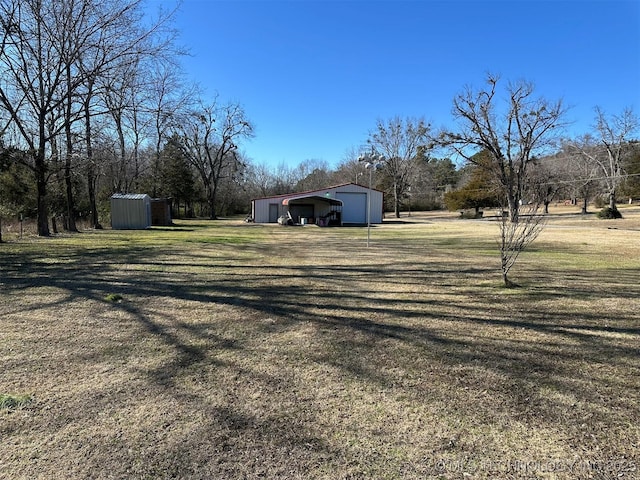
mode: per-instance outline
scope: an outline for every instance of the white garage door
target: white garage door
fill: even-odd
[[[367,220],[366,218],[367,206],[367,197],[366,193],[341,192],[337,192],[336,197],[343,202],[342,217],[342,222],[345,223],[366,224]]]

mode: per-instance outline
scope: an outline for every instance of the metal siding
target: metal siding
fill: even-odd
[[[269,209],[268,218],[269,223],[277,223],[280,209],[279,210],[279,205],[280,204],[271,202],[268,206]]]
[[[253,201],[254,207],[253,209],[254,213],[254,223],[269,223],[269,204],[273,203],[273,199],[267,198],[257,199]]]
[[[370,219],[371,223],[377,224],[382,223],[383,215],[383,196],[382,192],[371,190],[371,210]]]
[[[151,206],[150,197],[145,194],[133,194],[129,195],[114,195],[111,199],[111,223],[113,229],[145,229],[151,226]]]
[[[383,213],[383,193],[377,190],[371,189],[371,207],[370,222],[376,224],[382,223]],[[340,200],[340,194],[349,193],[361,193],[365,194],[369,191],[368,187],[352,184],[338,187],[332,189],[327,190],[333,192]],[[366,202],[364,208],[364,219],[362,223],[366,223]],[[344,222],[349,223],[346,219],[343,219]],[[345,206],[342,209],[349,208]]]
[[[342,216],[342,223],[363,224],[367,222],[366,214],[367,204],[367,194],[360,192],[336,192],[336,198],[343,201]]]

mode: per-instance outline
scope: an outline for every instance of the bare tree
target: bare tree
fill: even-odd
[[[402,120],[398,116],[386,122],[381,120],[377,122],[376,130],[370,134],[368,142],[373,148],[384,156],[384,165],[383,170],[391,180],[392,192],[394,203],[394,210],[396,218],[400,217],[401,202],[410,186],[410,181],[416,162],[420,150],[426,148],[430,127],[423,119],[410,119]]]
[[[122,174],[131,176],[130,181],[125,181],[126,185],[139,181],[140,173],[139,157],[134,153],[128,138],[132,130],[131,126],[128,122],[128,113],[136,102],[135,98],[139,85],[137,64],[123,63],[113,70],[114,74],[102,79],[99,90],[102,101],[110,118],[117,141],[113,143],[117,146],[117,159],[118,169]]]
[[[621,216],[618,211],[616,203],[616,193],[624,178],[624,156],[631,140],[633,135],[638,131],[640,121],[631,108],[625,108],[620,115],[606,115],[602,108],[596,107],[595,137],[593,143],[583,142],[581,144],[575,143],[573,147],[581,153],[597,170],[606,186],[609,203],[609,209],[615,218]]]
[[[130,29],[136,22],[134,5],[119,4],[115,2],[111,10],[102,13],[106,21],[101,22],[101,28],[85,38],[82,55],[77,59],[76,65],[84,79],[77,99],[81,106],[84,140],[85,171],[92,228],[102,229],[98,216],[96,193],[100,168],[100,163],[95,153],[94,125],[98,116],[103,122],[109,106],[105,100],[108,90],[106,86],[110,84],[109,78],[119,77],[123,65],[136,64],[145,51],[143,47],[147,34],[142,33],[138,36]],[[108,126],[105,130],[111,130]]]
[[[274,191],[275,194],[283,194],[295,192],[295,188],[300,179],[298,173],[294,167],[289,166],[286,162],[282,161],[275,167],[274,178],[275,176]]]
[[[556,155],[557,160],[560,166],[558,168],[558,175],[564,185],[563,190],[567,196],[571,198],[571,202],[575,204],[581,199],[581,214],[587,214],[589,201],[601,187],[600,175],[597,166],[581,153],[584,150],[590,150],[595,143],[590,135],[586,135],[578,139],[564,142],[561,149]]]
[[[85,53],[81,56],[78,66],[86,79],[81,97],[84,112],[86,170],[89,200],[92,212],[92,222],[95,228],[101,228],[97,214],[96,192],[100,163],[94,155],[93,123],[97,117],[104,122],[106,115],[112,118],[118,138],[120,171],[132,170],[133,179],[137,180],[141,172],[139,153],[143,132],[150,122],[142,120],[143,113],[152,110],[149,106],[142,108],[145,100],[156,98],[153,93],[148,93],[151,85],[143,71],[154,71],[155,65],[185,53],[175,47],[175,33],[171,28],[171,22],[176,10],[160,13],[148,23],[148,28],[142,28],[140,21],[142,15],[139,7],[141,0],[114,0],[104,5],[101,10],[103,21],[99,32],[86,39]],[[132,169],[128,164],[131,160],[134,164]]]
[[[519,255],[539,234],[544,224],[544,217],[538,214],[538,203],[531,204],[530,200],[536,200],[532,187],[535,183],[531,168],[538,158],[543,157],[554,143],[556,132],[561,128],[565,110],[561,101],[550,102],[543,98],[534,98],[534,87],[530,82],[522,81],[508,84],[506,88],[507,100],[506,105],[500,106],[498,89],[499,77],[490,74],[487,79],[487,88],[478,90],[468,87],[453,99],[453,115],[461,124],[458,132],[444,131],[436,142],[451,147],[457,154],[469,162],[487,170],[506,201],[509,217],[501,217],[499,244],[500,248],[502,277],[506,287],[514,286],[507,276]],[[474,155],[479,151],[485,151],[486,155],[480,158]],[[527,210],[521,219],[521,208]],[[530,194],[532,198],[524,198]]]
[[[329,173],[330,169],[327,161],[315,159],[309,159],[299,163],[295,170],[299,180],[296,186],[296,190],[301,191],[320,189],[328,187],[330,179]]]
[[[519,256],[525,249],[529,245],[536,239],[543,229],[547,218],[537,213],[540,204],[536,203],[524,207],[520,213],[518,221],[516,222],[509,221],[506,216],[502,216],[499,225],[499,232],[498,243],[500,250],[502,277],[505,287],[510,288],[518,286],[508,278],[508,274]]]
[[[34,174],[38,192],[38,235],[49,235],[48,216],[47,182],[50,174],[48,158],[52,155],[52,140],[62,132],[65,136],[65,170],[68,210],[73,209],[73,198],[71,186],[71,171],[74,167],[75,145],[80,137],[72,128],[72,124],[79,119],[84,106],[84,120],[91,117],[86,111],[88,103],[81,100],[82,94],[92,95],[96,77],[110,75],[106,66],[123,57],[134,57],[145,51],[146,42],[159,31],[159,27],[167,18],[146,28],[141,28],[142,0],[117,0],[102,2],[95,0],[0,0],[0,73],[4,81],[0,87],[0,108],[6,112],[12,129],[30,155],[31,161],[27,162]],[[82,61],[91,56],[94,61]],[[90,128],[85,128],[89,140]]]
[[[239,141],[253,136],[253,127],[246,117],[244,110],[239,104],[231,103],[220,106],[215,101],[208,105],[202,105],[200,109],[193,112],[189,119],[184,120],[181,129],[182,146],[186,156],[198,172],[205,187],[211,219],[217,218],[216,205],[218,190],[222,180],[237,173],[240,168],[241,159],[237,151]]]
[[[247,178],[247,182],[252,195],[255,197],[265,197],[274,194],[275,183],[276,183],[275,175],[271,167],[267,163],[255,164],[249,162],[246,174]]]
[[[183,122],[183,116],[189,124],[189,112],[194,108],[191,99],[198,95],[197,89],[193,87],[189,90],[184,84],[183,79],[176,65],[169,61],[156,62],[149,76],[149,86],[145,102],[148,113],[150,114],[154,141],[154,161],[152,166],[153,190],[153,196],[159,187],[158,182],[161,149],[166,141],[173,133],[175,126]]]
[[[560,193],[566,185],[566,170],[564,162],[560,157],[554,156],[550,156],[540,159],[533,160],[531,171],[528,177],[526,189],[528,200],[541,204],[544,208],[543,213],[548,214],[550,204]]]
[[[58,115],[64,98],[64,65],[59,61],[56,34],[52,24],[56,15],[54,2],[38,0],[8,0],[0,2],[0,19],[2,30],[2,48],[0,52],[0,67],[3,81],[0,85],[0,105],[8,114],[14,130],[19,136],[29,153],[32,161],[27,165],[33,170],[38,192],[38,235],[49,236],[47,190],[48,168],[47,161],[48,143],[58,132],[50,130],[52,116]]]
[[[344,153],[342,159],[333,173],[332,178],[332,183],[336,184],[343,183],[352,183],[359,184],[364,183],[365,171],[364,165],[358,159],[362,152],[357,147],[353,146],[348,148]]]
[[[460,129],[456,132],[442,132],[438,143],[452,147],[458,155],[474,164],[473,155],[479,150],[485,150],[490,154],[492,161],[483,167],[489,169],[498,185],[502,188],[507,199],[511,222],[517,223],[520,203],[526,184],[531,162],[538,156],[543,156],[554,139],[554,135],[562,125],[565,110],[561,101],[551,103],[543,98],[535,98],[533,84],[523,81],[508,84],[506,91],[508,99],[504,109],[500,109],[498,90],[499,77],[490,74],[487,79],[487,88],[478,91],[468,87],[460,94],[455,97],[453,104],[453,115],[460,123]]]

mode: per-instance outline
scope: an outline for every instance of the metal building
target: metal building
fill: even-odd
[[[151,210],[151,199],[149,195],[145,194],[114,194],[111,198],[111,225],[113,229],[145,229],[151,227],[152,223]]]
[[[276,223],[280,217],[288,217],[296,224],[316,224],[320,226],[337,225],[365,225],[368,221],[368,206],[371,206],[369,222],[373,224],[382,223],[383,215],[383,192],[352,183],[348,183],[323,189],[284,195],[260,198],[252,200],[252,218],[255,223]]]

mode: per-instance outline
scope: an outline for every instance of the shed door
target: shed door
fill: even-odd
[[[276,203],[270,203],[269,206],[269,215],[268,222],[271,223],[277,223],[279,210],[279,205]]]
[[[367,224],[367,194],[358,192],[337,192],[335,196],[343,202],[342,215],[342,223]]]

